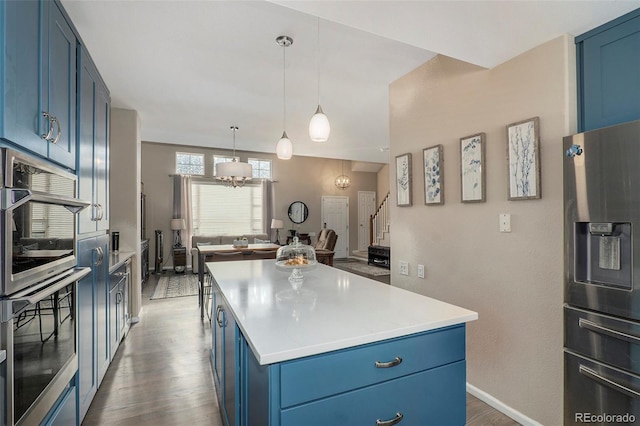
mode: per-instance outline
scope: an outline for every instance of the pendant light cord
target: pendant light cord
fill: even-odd
[[[318,16],[317,27],[317,91],[318,105],[320,105],[320,19]]]
[[[231,126],[231,128],[233,131],[233,159],[235,159],[236,141],[236,130],[238,130],[238,127],[236,126]]]
[[[286,130],[286,44],[283,44],[283,131]]]

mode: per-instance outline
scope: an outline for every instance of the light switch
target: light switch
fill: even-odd
[[[417,272],[418,278],[425,278],[425,276],[424,265],[420,264],[418,264],[417,267]]]
[[[501,233],[510,233],[511,231],[511,215],[506,213],[503,213],[499,215],[499,229]]]
[[[404,261],[400,261],[399,264],[399,268],[401,276],[402,275],[409,275],[409,266],[408,262]]]

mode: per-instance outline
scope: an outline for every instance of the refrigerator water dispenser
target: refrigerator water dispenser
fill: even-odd
[[[603,223],[583,222],[576,222],[575,227],[575,280],[578,282],[619,287],[626,289],[632,289],[632,255],[631,251],[632,231],[631,224],[610,222]]]

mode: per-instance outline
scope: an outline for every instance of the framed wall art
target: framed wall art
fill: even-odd
[[[408,153],[396,156],[396,182],[397,202],[397,206],[401,207],[410,206],[412,205],[412,157],[411,153]]]
[[[424,178],[425,200],[425,205],[435,205],[444,204],[444,184],[443,161],[443,145],[436,145],[423,150],[423,164]]]
[[[508,178],[508,200],[518,200],[537,199],[541,198],[540,183],[540,173],[539,120],[538,116],[529,119],[514,123],[507,126],[507,140]]]
[[[460,139],[461,177],[461,201],[464,203],[481,202],[485,202],[485,133],[474,134]]]

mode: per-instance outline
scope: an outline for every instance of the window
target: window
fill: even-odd
[[[252,167],[252,178],[272,179],[271,166],[271,160],[267,160],[254,158],[249,158],[248,162]]]
[[[193,175],[204,175],[204,154],[185,153],[181,152],[176,152],[176,174]]]
[[[192,182],[192,219],[194,235],[227,235],[240,236],[247,234],[265,233],[263,226],[263,193],[261,185],[248,184],[243,187],[233,188],[217,183],[209,181]]]

